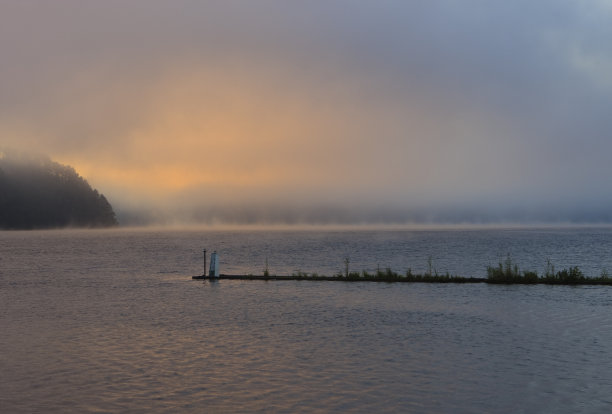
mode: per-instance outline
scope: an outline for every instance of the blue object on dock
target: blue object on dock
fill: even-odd
[[[210,266],[209,271],[209,275],[211,278],[214,277],[219,277],[219,269],[218,256],[216,251],[214,251],[211,255]]]

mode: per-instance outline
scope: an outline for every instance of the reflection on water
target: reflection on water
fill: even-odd
[[[69,236],[18,232],[2,236],[0,279],[0,411],[15,413],[44,412],[418,412],[531,412],[576,413],[610,412],[612,405],[612,289],[608,287],[518,286],[344,283],[330,282],[191,281],[189,270],[200,262],[191,249],[195,234],[107,234],[80,232]],[[246,250],[252,234],[239,242]]]

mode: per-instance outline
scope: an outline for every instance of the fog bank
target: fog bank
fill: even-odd
[[[612,7],[610,1],[560,2],[555,0],[502,2],[482,0],[409,2],[386,0],[374,3],[340,0],[291,3],[280,1],[90,1],[23,2],[11,1],[0,3],[0,135],[3,145],[44,152],[57,161],[71,165],[112,202],[122,223],[218,222],[237,223],[458,222],[609,222],[612,200],[608,182],[612,174],[609,110],[612,105]]]

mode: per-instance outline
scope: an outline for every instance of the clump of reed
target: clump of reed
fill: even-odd
[[[266,277],[270,277],[269,266],[268,262],[268,258],[266,256],[265,261],[265,267],[263,271],[263,276]]]
[[[540,282],[536,271],[520,271],[518,265],[512,262],[511,256],[509,254],[503,262],[500,261],[497,267],[487,266],[487,282],[490,283],[513,284],[517,283],[524,284],[531,284]]]
[[[393,271],[389,266],[383,270],[379,268],[373,273],[364,270],[360,272],[350,271],[349,267],[350,261],[347,257],[344,260],[344,267],[343,272],[336,273],[333,277],[335,280],[352,281],[363,281],[384,282],[393,283],[398,282],[411,283],[452,283],[481,282],[485,279],[473,278],[469,278],[452,275],[448,273],[440,274],[433,268],[432,259],[430,256],[428,259],[428,271],[423,274],[414,274],[410,268],[403,274]]]
[[[549,259],[544,272],[540,277],[536,271],[522,270],[513,261],[509,254],[505,260],[499,262],[497,266],[487,266],[487,278],[463,277],[447,273],[439,274],[433,266],[431,257],[429,257],[427,271],[421,274],[413,273],[410,268],[403,274],[394,271],[389,267],[371,272],[364,270],[360,272],[349,270],[350,259],[345,258],[343,262],[343,269],[332,276],[320,275],[316,273],[309,274],[298,270],[292,274],[292,279],[301,280],[336,281],[356,282],[419,283],[479,283],[502,284],[546,284],[569,285],[612,285],[612,280],[607,271],[603,270],[599,277],[586,277],[580,269],[576,266],[556,271],[554,266]],[[269,276],[266,260],[266,268],[263,276]]]
[[[567,285],[590,284],[601,284],[612,285],[612,279],[604,269],[599,277],[586,277],[578,266],[569,267],[555,272],[555,268],[551,261],[547,260],[546,268],[543,275],[539,276],[536,271],[520,271],[518,265],[513,263],[509,254],[504,261],[499,263],[497,267],[487,266],[487,283],[510,284],[550,284]]]

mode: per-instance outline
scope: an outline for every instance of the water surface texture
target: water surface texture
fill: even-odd
[[[276,232],[120,231],[0,232],[0,412],[14,413],[105,412],[156,413],[187,412],[256,412],[573,413],[608,413],[612,408],[612,287],[515,286],[360,283],[294,281],[191,281],[191,275],[202,273],[201,248],[218,249],[223,273],[261,273],[267,259],[271,273],[288,274],[297,270],[332,274],[341,270],[346,256],[355,270],[389,266],[397,270],[425,271],[430,256],[437,271],[470,276],[484,276],[486,266],[510,253],[518,263],[540,271],[549,257],[558,267],[579,265],[589,275],[611,268],[612,232],[608,229],[515,229],[511,230]]]

